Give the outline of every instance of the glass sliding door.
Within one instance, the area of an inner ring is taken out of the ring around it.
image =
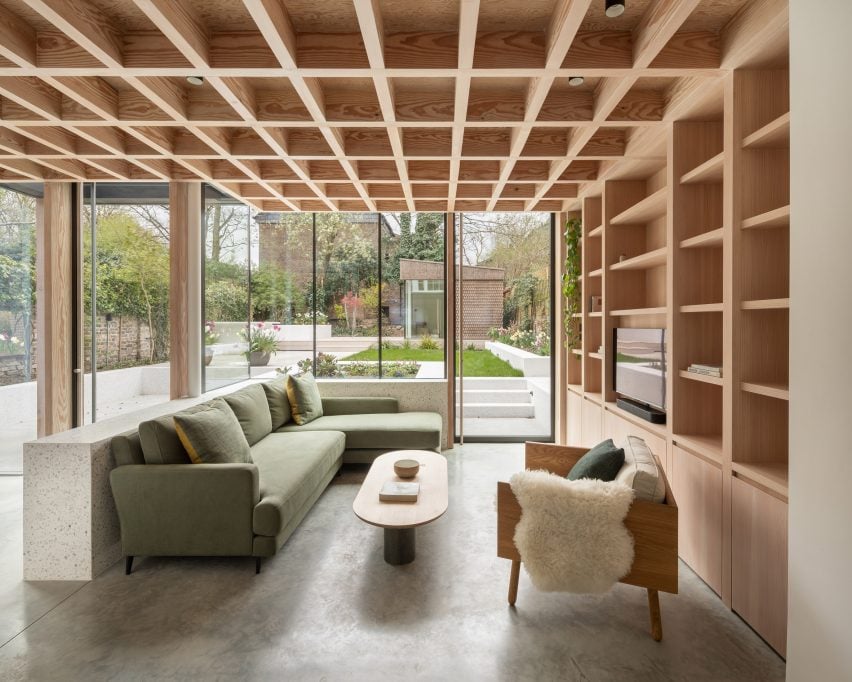
[[[258,329],[256,336],[248,324],[251,318],[250,306],[251,244],[251,212],[248,206],[223,195],[209,186],[205,186],[203,231],[204,247],[203,280],[203,390],[207,391],[250,378],[251,360],[250,343],[259,344],[263,332]],[[270,304],[261,298],[261,306]]]
[[[169,400],[169,212],[168,185],[164,183],[91,183],[84,185],[80,228],[82,236],[84,331],[84,423],[89,423],[146,406]]]
[[[545,213],[456,214],[456,282],[456,434],[459,439],[502,440],[553,439],[553,383],[550,343],[552,336],[552,271],[553,215]]]
[[[23,469],[22,442],[35,439],[37,434],[36,347],[35,323],[37,302],[35,285],[36,251],[36,197],[41,194],[41,187],[27,186],[28,193],[9,187],[0,188],[0,401],[2,405],[3,436],[0,440],[0,474],[21,474]]]

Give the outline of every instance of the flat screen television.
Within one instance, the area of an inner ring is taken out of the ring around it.
[[[615,328],[614,333],[614,391],[623,396],[665,412],[667,359],[665,329],[637,328]]]

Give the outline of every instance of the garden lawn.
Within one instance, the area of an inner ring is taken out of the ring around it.
[[[486,350],[465,350],[463,358],[464,366],[464,377],[520,377],[524,374]],[[427,361],[441,362],[444,358],[444,352],[440,349],[433,350],[394,348],[382,350],[382,361],[401,361],[405,360],[422,362]],[[339,360],[378,361],[378,349],[367,349]]]

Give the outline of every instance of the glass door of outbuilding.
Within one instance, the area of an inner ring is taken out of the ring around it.
[[[552,273],[553,215],[548,213],[460,213],[455,215],[455,392],[455,434],[458,441],[498,441],[553,440],[553,381],[550,345],[553,330]]]

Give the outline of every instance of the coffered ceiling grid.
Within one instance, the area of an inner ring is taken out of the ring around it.
[[[320,4],[297,0],[0,0],[0,181],[202,179],[265,210],[303,211],[352,210],[564,210],[586,185],[660,153],[658,139],[667,120],[692,114],[726,71],[764,57],[786,28],[786,3],[779,0],[627,0],[628,11],[615,20],[602,15],[603,0],[439,0],[336,0]],[[567,85],[573,75],[585,78],[578,87]],[[201,76],[199,86],[186,79]]]

